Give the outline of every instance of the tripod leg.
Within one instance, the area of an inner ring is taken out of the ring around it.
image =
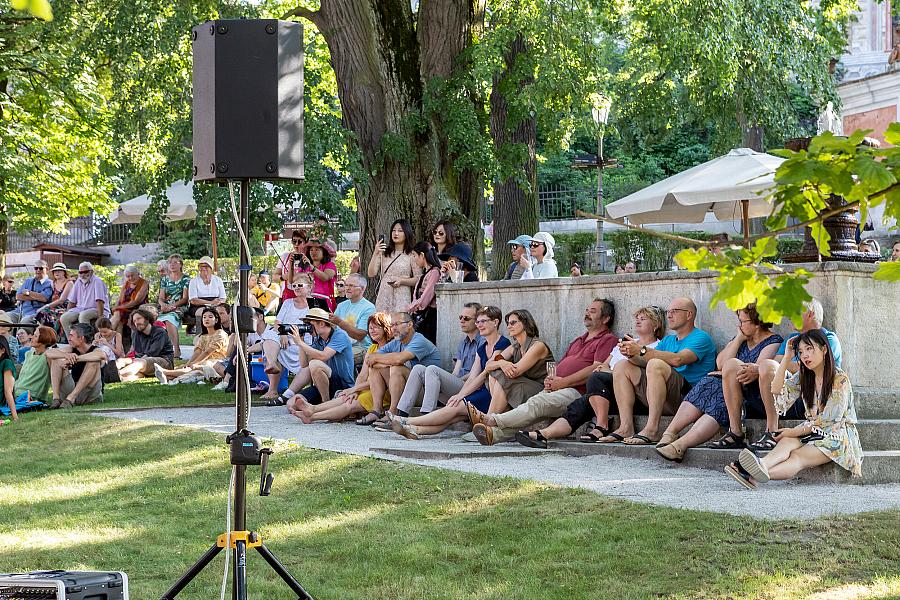
[[[291,589],[295,593],[298,595],[298,600],[314,600],[312,596],[307,593],[301,585],[288,571],[268,548],[264,544],[255,548],[263,557],[269,565],[282,579]]]
[[[161,598],[161,600],[173,600],[181,590],[186,586],[221,552],[222,548],[215,544],[207,552],[202,555],[198,561],[187,570],[172,586]]]
[[[232,593],[233,600],[247,600],[246,542],[242,540],[237,540],[235,544],[234,563],[234,576],[232,589]]]

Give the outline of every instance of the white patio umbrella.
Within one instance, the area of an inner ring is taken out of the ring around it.
[[[689,169],[645,188],[608,205],[606,209],[609,216],[615,219],[627,217],[632,224],[674,223],[702,223],[709,211],[722,221],[741,219],[746,238],[749,218],[769,216],[772,206],[769,197],[774,187],[774,173],[784,159],[769,154],[757,152],[747,148],[738,148],[725,155]]]
[[[163,217],[163,221],[170,222],[184,220],[194,220],[197,216],[196,205],[193,199],[193,185],[191,181],[186,183],[178,181],[165,190],[169,201],[169,208]],[[139,223],[151,204],[151,198],[147,195],[142,195],[120,204],[116,210],[109,217],[111,224],[126,224]]]

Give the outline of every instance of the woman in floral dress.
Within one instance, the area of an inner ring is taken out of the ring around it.
[[[788,344],[772,385],[776,408],[783,415],[800,397],[804,401],[806,420],[798,426],[781,430],[773,434],[777,442],[776,448],[760,460],[748,448],[742,451],[737,461],[728,465],[724,470],[749,490],[766,481],[790,479],[805,469],[834,462],[851,473],[855,477],[861,476],[863,454],[856,425],[857,418],[850,381],[846,374],[835,365],[826,336],[818,329],[813,329],[796,337]],[[800,370],[790,378],[785,378],[787,367],[796,353],[799,357]]]

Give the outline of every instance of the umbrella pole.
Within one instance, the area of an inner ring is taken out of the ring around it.
[[[743,199],[745,200],[741,200],[742,220],[742,225],[744,240],[744,246],[749,249],[749,238],[750,234],[749,229],[749,200]]]
[[[214,272],[218,273],[218,267],[217,262],[218,258],[217,241],[217,227],[216,223],[215,214],[210,216],[212,244],[213,263],[214,262],[213,268]]]

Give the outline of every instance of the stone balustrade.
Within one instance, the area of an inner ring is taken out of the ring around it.
[[[676,271],[522,281],[496,281],[438,285],[438,341],[444,362],[448,365],[461,336],[456,315],[467,301],[497,306],[505,312],[515,309],[527,309],[535,316],[543,339],[560,359],[570,341],[583,332],[583,311],[594,297],[610,298],[617,308],[613,331],[619,336],[633,331],[632,313],[641,306],[656,305],[665,308],[671,299],[678,296],[691,297],[698,306],[697,325],[711,333],[720,350],[737,331],[737,318],[722,303],[711,309],[708,303],[718,287],[715,276],[708,272]],[[850,375],[856,395],[863,403],[867,398],[883,408],[878,416],[900,418],[900,284],[873,280],[874,265],[840,262],[793,265],[804,268],[815,274],[807,290],[822,302],[825,310],[824,326],[838,334],[843,346],[843,368]],[[792,331],[792,325],[786,320],[775,329],[784,336]]]

